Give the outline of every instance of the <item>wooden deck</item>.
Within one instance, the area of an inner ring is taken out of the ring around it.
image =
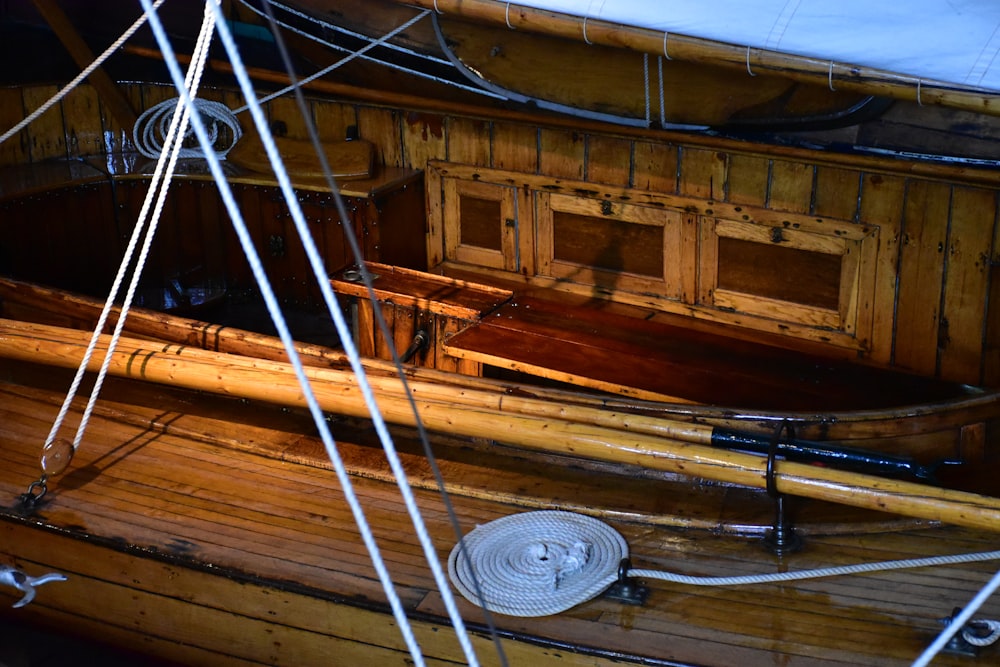
[[[72,468],[54,483],[39,512],[23,516],[12,502],[37,475],[37,454],[64,391],[64,374],[16,364],[4,365],[0,425],[6,465],[0,475],[0,492],[8,499],[0,523],[3,560],[34,574],[55,569],[69,575],[69,581],[40,587],[37,600],[23,610],[9,610],[10,591],[2,591],[2,615],[82,634],[96,634],[123,646],[187,664],[361,664],[407,664],[407,655],[334,477],[319,461],[313,430],[297,412],[111,380]],[[647,607],[627,607],[600,597],[557,616],[534,619],[496,617],[511,665],[601,665],[617,660],[642,664],[739,665],[907,665],[939,631],[938,619],[965,603],[993,572],[990,563],[743,588],[691,588],[655,582]],[[996,536],[909,523],[879,524],[890,516],[854,515],[858,532],[843,532],[852,513],[814,505],[800,507],[808,549],[780,560],[736,531],[757,532],[770,511],[760,495],[737,489],[675,483],[667,479],[628,480],[598,469],[580,470],[550,461],[509,458],[506,471],[496,469],[496,460],[435,436],[463,531],[531,505],[599,510],[606,503],[630,546],[635,566],[709,575],[749,573],[990,549]],[[355,477],[356,487],[429,664],[455,664],[462,660],[395,489],[384,481],[382,456],[370,446],[371,435],[336,419],[333,427]],[[438,493],[418,489],[417,496],[440,556],[445,558],[454,541]],[[498,663],[476,607],[460,600],[483,664]],[[396,435],[417,485],[426,484],[427,470],[403,430]],[[652,513],[689,517],[691,525],[652,525],[641,518]],[[968,658],[942,657],[935,665],[969,665]],[[1000,614],[1000,603],[992,600],[983,611],[985,618]],[[825,512],[830,529],[808,524]],[[988,649],[979,665],[996,659],[996,649]]]

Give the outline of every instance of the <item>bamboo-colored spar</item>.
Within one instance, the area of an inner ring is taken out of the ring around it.
[[[679,60],[777,75],[808,84],[824,86],[832,85],[841,89],[1000,116],[1000,95],[994,92],[908,76],[878,69],[759,49],[747,51],[747,47],[671,33],[668,37],[670,59]],[[442,14],[526,31],[584,41],[584,22],[580,17],[491,0],[407,0],[410,4],[437,11]],[[586,24],[586,40],[594,44],[629,49],[654,55],[663,55],[664,32],[589,19]]]
[[[418,401],[419,414],[427,429],[464,436],[487,438],[517,446],[639,466],[760,488],[765,484],[764,461],[758,456],[720,450],[671,438],[629,433],[552,418],[516,415],[440,401]],[[121,339],[108,367],[113,375],[293,406],[304,406],[303,393],[289,365],[176,346]],[[976,528],[1000,530],[1000,499],[782,461],[776,468],[775,482],[780,492]],[[81,363],[89,334],[56,327],[0,319],[0,357],[72,368]],[[342,372],[315,368],[306,370],[322,409],[353,416],[366,416],[367,411],[355,381]],[[388,422],[412,426],[416,420],[406,400],[377,392],[379,407]],[[101,352],[91,360],[91,371],[99,368]],[[108,338],[104,335],[100,346],[106,350]]]

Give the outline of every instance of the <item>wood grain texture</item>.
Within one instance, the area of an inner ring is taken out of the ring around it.
[[[70,581],[46,586],[27,610],[33,620],[83,632],[98,630],[91,601],[104,600],[99,630],[116,643],[189,664],[255,664],[263,657],[273,664],[329,664],[331,646],[341,655],[402,665],[401,644],[339,491],[327,470],[243,453],[172,432],[155,432],[131,418],[156,415],[155,396],[110,387],[92,424],[93,433],[70,472],[56,482],[38,521],[27,522],[6,510],[0,522],[2,558],[32,573],[59,569]],[[645,607],[624,607],[601,597],[557,616],[530,619],[497,617],[511,664],[566,665],[642,664],[771,665],[776,655],[792,667],[909,663],[938,632],[937,618],[958,601],[967,600],[992,571],[987,563],[742,588],[693,588],[647,580],[654,594]],[[968,530],[944,529],[809,537],[810,549],[778,561],[754,541],[692,529],[660,528],[614,521],[627,540],[636,566],[708,575],[763,572],[987,549],[990,539]],[[355,486],[374,529],[429,665],[463,662],[427,573],[391,484],[355,477]],[[5,384],[2,410],[7,464],[0,473],[0,491],[13,496],[35,475],[37,444],[62,393],[29,372],[29,386]],[[455,539],[434,493],[415,491],[442,559]],[[463,498],[455,504],[462,529],[512,513],[513,508],[487,499]],[[483,665],[497,664],[476,609],[462,599],[458,606],[475,631],[473,641]],[[252,432],[276,445],[292,435],[287,423]],[[201,426],[240,433],[238,425],[208,411]],[[947,667],[962,665],[967,659],[943,655],[938,662]],[[233,405],[249,414],[266,426],[265,411]],[[992,616],[1000,612],[991,600],[981,613]],[[196,416],[170,412],[179,425]],[[187,413],[198,413],[198,403],[188,401]],[[728,505],[746,502],[734,495]]]

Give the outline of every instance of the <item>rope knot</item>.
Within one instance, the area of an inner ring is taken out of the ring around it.
[[[557,543],[537,542],[529,545],[527,551],[528,558],[538,563],[539,569],[551,578],[550,585],[550,590],[557,590],[565,578],[579,572],[590,559],[591,546],[588,542],[577,541],[569,546]]]

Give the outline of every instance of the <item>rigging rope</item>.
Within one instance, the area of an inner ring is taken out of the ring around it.
[[[176,107],[166,134],[166,144],[172,149],[160,155],[137,221],[106,301],[78,369],[43,446],[43,451],[53,451],[58,446],[55,440],[83,379],[132,260],[140,237],[145,230],[145,237],[115,328],[87,403],[74,437],[68,457],[79,447],[106,376],[113,352],[121,335],[155,232],[176,163],[184,129],[189,121],[189,109]],[[197,90],[207,57],[215,17],[206,11],[185,85]],[[159,195],[147,227],[150,205],[158,191]],[[48,472],[43,456],[43,480]]]
[[[329,67],[300,81],[299,85],[305,84],[358,57],[376,62],[388,68],[478,94],[499,99],[507,99],[503,96],[482,88],[463,84],[371,56],[363,54],[379,45],[440,65],[451,65],[450,61],[394,44],[387,41],[426,15],[420,14],[412,20],[375,40],[368,36],[319,19],[279,3],[271,1],[269,5],[277,7],[288,13],[318,25],[327,30],[343,33],[357,39],[369,42],[367,46],[352,52],[346,48],[282,21],[274,21],[281,27],[336,51],[349,52],[348,56]],[[245,0],[241,0],[241,4],[260,16],[266,15]],[[260,100],[266,101],[289,91],[289,87]]]
[[[143,26],[147,18],[145,12],[111,45],[86,68],[70,82],[33,112],[12,128],[0,136],[0,145],[6,141],[50,109],[96,70]],[[156,0],[152,6],[157,9],[165,0]]]
[[[313,241],[297,198],[276,148],[260,103],[225,21],[218,21],[217,27],[241,89],[249,103],[250,110],[324,299],[356,376],[384,450],[396,477],[399,488],[447,609],[462,648],[470,665],[479,665],[474,650],[451,595],[400,461],[374,397],[349,330],[326,275],[322,259]],[[405,642],[416,665],[425,664],[422,655],[357,497],[322,410],[311,387],[276,298],[261,264],[260,259],[216,155],[209,150],[205,156],[273,321],[303,390],[303,394],[369,553]],[[150,22],[184,106],[192,102],[181,79],[176,57],[157,17],[152,15]],[[191,121],[202,147],[210,146],[208,134],[199,116],[194,114]],[[214,13],[222,14],[215,1],[208,3]],[[150,0],[142,0],[143,6],[149,10]]]

